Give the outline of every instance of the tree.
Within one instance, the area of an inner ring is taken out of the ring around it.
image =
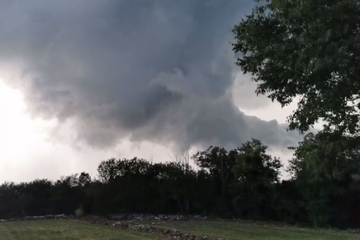
[[[163,211],[170,212],[174,212],[174,211],[188,214],[196,191],[196,173],[189,165],[185,165],[181,162],[169,162],[165,163],[157,163],[153,165],[151,169],[153,173],[152,174],[157,181],[152,181],[157,185],[153,187],[157,190],[157,198],[155,204],[162,203],[162,207]],[[175,202],[174,206],[171,202]],[[154,196],[154,190],[152,194]]]
[[[109,181],[114,179],[119,175],[117,167],[117,161],[115,158],[111,158],[111,159],[104,161],[101,162],[98,167],[98,175],[100,180],[105,183],[109,182]]]
[[[227,210],[227,203],[230,199],[229,198],[229,187],[231,183],[234,179],[234,175],[232,169],[235,163],[236,156],[236,152],[232,151],[228,152],[223,148],[210,146],[207,150],[196,153],[193,157],[193,159],[197,166],[209,173],[211,177],[214,181],[214,187],[220,196],[218,205],[222,213]]]
[[[51,208],[52,188],[53,185],[52,182],[46,179],[39,179],[26,183],[21,190],[21,199],[26,201],[24,212],[27,215],[41,215],[50,214],[52,210]]]
[[[89,173],[83,172],[78,176],[78,183],[79,187],[83,187],[82,188],[90,185],[91,183],[91,177]]]
[[[233,167],[233,172],[237,182],[237,186],[239,190],[238,196],[234,199],[234,204],[237,211],[242,217],[250,218],[269,217],[271,209],[273,190],[274,184],[278,182],[279,178],[279,170],[281,166],[280,160],[269,155],[266,152],[267,147],[263,145],[259,140],[254,139],[245,143],[237,149],[237,156],[235,165]]]
[[[360,166],[360,150],[354,148],[353,140],[349,138],[334,136],[334,133],[321,132],[315,135],[311,133],[306,136],[294,153],[295,157],[290,163],[290,168],[296,181],[299,190],[303,197],[303,203],[309,219],[315,226],[324,226],[329,224],[341,227],[348,226],[356,226],[360,219],[353,214],[357,211],[360,194],[358,186],[359,182]]]
[[[267,147],[262,144],[260,140],[253,139],[245,143],[237,149],[238,153],[235,164],[233,170],[235,176],[240,182],[244,182],[248,184],[254,184],[267,185],[269,186],[279,180],[279,169],[281,168],[281,164],[279,159],[266,154]]]
[[[80,204],[80,195],[78,186],[78,174],[73,174],[68,176],[63,176],[58,180],[54,184],[52,191],[52,201],[54,212],[58,214],[73,214],[76,208],[78,208]]]
[[[19,192],[19,188],[23,188],[24,184],[15,185],[17,184],[10,182],[6,182],[0,185],[0,219],[3,218],[9,218],[17,216],[23,216],[26,214],[25,211],[26,203],[23,202],[25,201],[16,201],[21,197]]]
[[[300,98],[297,108],[289,118],[289,128],[305,132],[319,120],[325,121],[325,129],[339,132],[344,135],[358,136],[360,128],[360,14],[359,0],[254,0],[261,3],[233,29],[236,41],[233,45],[234,53],[240,53],[237,63],[245,73],[250,73],[258,84],[256,94],[267,94],[272,101],[276,100],[283,106],[290,104],[296,97]]]

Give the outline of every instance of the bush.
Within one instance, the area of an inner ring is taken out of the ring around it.
[[[84,211],[82,207],[80,207],[75,210],[75,215],[76,217],[80,217],[84,216]]]

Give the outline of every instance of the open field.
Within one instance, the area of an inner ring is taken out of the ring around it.
[[[188,221],[182,222],[169,222],[155,226],[159,228],[176,229],[183,233],[193,234],[201,236],[206,236],[215,239],[230,239],[235,240],[240,239],[245,240],[249,239],[282,240],[280,239],[293,240],[301,239],[312,240],[360,239],[360,235],[341,231],[316,230],[291,227],[287,227],[273,226],[262,224],[211,222]],[[81,222],[76,222],[72,220],[41,220],[37,221],[29,221],[0,223],[0,240],[32,240],[36,239],[47,240],[87,240],[116,239],[127,240],[136,239],[140,240],[163,239],[154,235],[125,230],[117,229],[110,227],[98,225],[93,225]]]
[[[24,221],[16,222],[0,223],[0,239],[3,240],[101,240],[108,239],[113,240],[117,239],[126,240],[146,240],[159,239],[152,236],[130,231],[116,229],[112,229],[108,227],[92,225],[77,222],[70,220],[40,220],[38,221]]]
[[[350,239],[360,239],[360,234],[354,234],[343,231],[320,230],[278,226],[262,224],[248,223],[215,222],[193,221],[184,221],[182,222],[168,222],[158,226],[158,227],[171,229],[175,228],[182,232],[198,235],[202,235],[214,238],[223,238],[229,240],[269,240],[296,240],[300,239],[313,240],[327,240]]]

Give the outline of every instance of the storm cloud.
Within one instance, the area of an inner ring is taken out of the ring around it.
[[[297,144],[300,135],[293,132],[287,132],[283,126],[274,121],[267,122],[244,114],[235,106],[231,93],[236,73],[239,69],[234,65],[235,59],[230,43],[233,37],[230,29],[246,14],[250,12],[253,1],[183,0],[179,1],[131,0],[114,1],[100,0],[51,1],[45,0],[20,1],[10,0],[0,2],[0,66],[10,65],[18,70],[19,74],[8,79],[7,83],[22,90],[31,115],[47,119],[57,119],[60,124],[71,121],[75,142],[79,141],[91,146],[104,148],[113,146],[125,137],[133,141],[150,141],[166,145],[189,144],[203,147],[212,144],[227,146],[236,146],[252,137],[260,139],[269,145],[277,147]]]

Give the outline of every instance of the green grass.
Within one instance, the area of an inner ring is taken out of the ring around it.
[[[36,221],[13,222],[5,223],[0,223],[0,239],[3,240],[103,240],[107,239],[112,240],[148,240],[157,239],[153,236],[135,232],[116,229],[109,228],[111,227],[90,225],[70,220],[40,220]]]
[[[159,225],[151,225],[156,227],[168,229],[178,229],[180,232],[215,238],[223,238],[229,240],[249,240],[296,240],[300,239],[309,240],[325,240],[360,239],[360,235],[356,234],[352,234],[344,231],[336,231],[308,229],[261,224],[249,223],[211,222],[188,221],[182,222],[169,222]],[[94,225],[78,222],[71,220],[42,220],[40,221],[12,222],[6,223],[0,223],[0,240],[90,240],[112,240],[116,239],[125,240],[152,240],[161,238],[152,235],[123,230],[101,225]]]
[[[251,223],[242,223],[220,222],[210,222],[192,221],[184,222],[169,222],[159,225],[153,225],[161,228],[172,229],[176,228],[181,232],[197,235],[215,238],[224,238],[228,240],[292,240],[296,240],[300,239],[305,240],[329,240],[352,239],[360,239],[360,234],[354,234],[343,231],[320,230],[289,227]]]

